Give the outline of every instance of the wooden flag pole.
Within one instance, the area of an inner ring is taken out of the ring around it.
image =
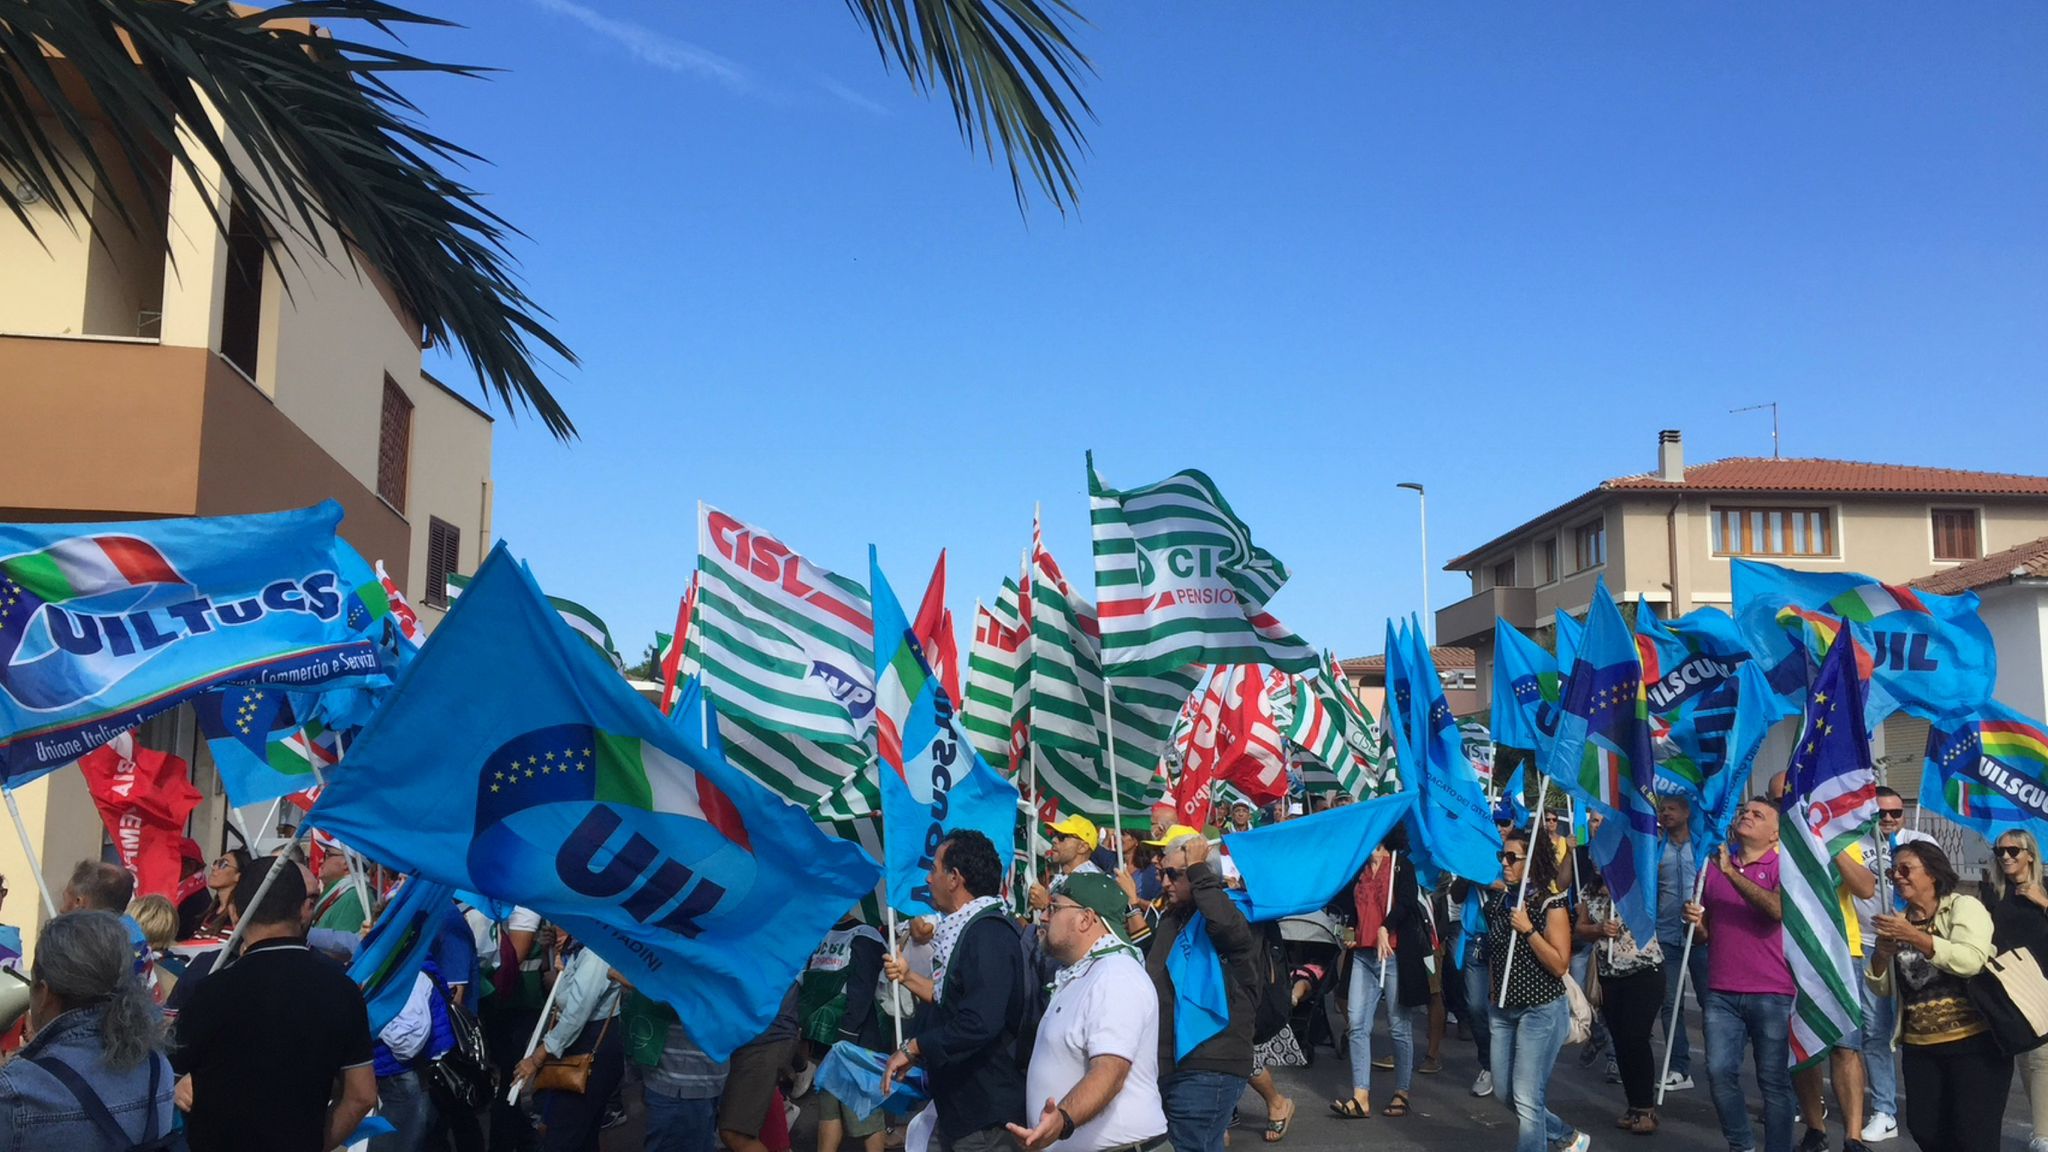
[[[1524,859],[1524,874],[1519,884],[1516,907],[1525,906],[1530,873],[1538,839],[1537,830],[1543,817],[1549,782],[1548,776],[1540,776],[1538,803],[1533,812],[1528,842],[1531,859]],[[1516,935],[1510,933],[1501,976],[1501,990],[1496,1007],[1504,1009],[1515,952]],[[1532,922],[1532,928],[1541,929]]]

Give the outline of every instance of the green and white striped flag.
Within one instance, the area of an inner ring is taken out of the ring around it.
[[[1782,821],[1780,880],[1783,910],[1785,954],[1797,991],[1789,1032],[1790,1059],[1794,1072],[1824,1059],[1837,1040],[1861,1023],[1859,975],[1850,952],[1830,853],[1809,828],[1803,803]]]
[[[1008,774],[1014,774],[1019,760],[1015,743],[1023,702],[1024,667],[1027,657],[1028,632],[1019,611],[1020,591],[1017,581],[1006,578],[993,609],[977,603],[961,722],[970,743],[985,762]]]
[[[1103,769],[1108,743],[1102,730],[1104,683],[1094,607],[1073,590],[1035,532],[1029,592],[1029,641],[1025,683],[1029,749],[1038,774],[1041,797],[1057,804],[1059,813],[1081,813],[1103,824],[1111,823],[1109,781]],[[1144,827],[1150,822],[1144,800],[1151,776],[1167,746],[1176,717],[1199,678],[1200,668],[1181,668],[1164,674],[1118,677],[1114,683],[1113,728],[1119,809],[1116,826]]]
[[[1362,791],[1356,794],[1361,799],[1371,799],[1394,794],[1402,790],[1401,776],[1392,725],[1396,720],[1390,713],[1391,699],[1382,702],[1381,715],[1376,729],[1376,756],[1367,759],[1365,776],[1361,783]]]
[[[566,625],[604,654],[616,668],[623,670],[624,662],[614,643],[608,626],[595,612],[573,601],[550,595],[548,599]],[[472,576],[451,572],[447,578],[446,596],[452,604],[470,582]]]
[[[1266,611],[1267,604],[1287,580],[1287,569],[1277,558],[1253,545],[1248,527],[1238,519],[1211,480],[1199,471],[1187,470],[1151,485],[1123,491],[1108,488],[1093,469],[1091,454],[1088,465],[1103,664],[1112,677],[1174,673],[1192,663],[1219,665],[1261,664],[1296,673],[1316,668],[1316,652]]]
[[[855,819],[877,809],[872,747],[868,741],[874,703],[870,601],[866,587],[816,566],[773,537],[708,506],[700,506],[699,580],[695,619],[687,634],[688,660],[701,674],[732,764],[820,820]]]

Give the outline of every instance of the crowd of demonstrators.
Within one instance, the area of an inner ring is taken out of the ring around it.
[[[1793,1096],[1789,1071],[1789,1026],[1796,988],[1784,954],[1779,865],[1779,809],[1764,798],[1755,798],[1742,805],[1731,827],[1729,842],[1714,853],[1699,902],[1688,902],[1683,914],[1710,951],[1704,1025],[1713,1100],[1730,1152],[1745,1152],[1758,1147],[1740,1080],[1745,1045],[1751,1050],[1763,1104],[1764,1152],[1789,1152],[1792,1146]]]
[[[1534,844],[1522,829],[1509,829],[1500,856],[1504,876],[1483,898],[1490,977],[1491,1065],[1497,1092],[1517,1118],[1516,1152],[1544,1152],[1556,1149],[1585,1152],[1590,1137],[1559,1119],[1545,1104],[1554,1063],[1568,1035],[1571,1014],[1564,986],[1572,950],[1572,926],[1558,868],[1560,859],[1547,828],[1537,834]]]
[[[1896,1011],[1894,999],[1880,996],[1868,981],[1858,981],[1863,1024],[1861,1031],[1867,1118],[1861,1136],[1864,1142],[1881,1142],[1898,1136],[1898,1083],[1896,1057],[1892,1040]],[[1871,899],[1855,903],[1857,931],[1867,953],[1874,938],[1873,919],[1878,913],[1893,910],[1895,898],[1890,878],[1890,857],[1898,845],[1916,842],[1934,843],[1933,837],[1905,826],[1905,801],[1898,791],[1881,786],[1877,789],[1877,823],[1862,846],[1864,857],[1877,877],[1877,892]]]
[[[861,921],[857,907],[841,919],[814,951],[802,980],[798,1011],[812,1060],[821,1060],[833,1043],[843,1040],[874,1052],[888,1052],[880,1006],[884,992],[882,967],[888,948],[879,930]],[[839,1152],[843,1142],[850,1139],[867,1152],[883,1152],[884,1122],[880,1113],[858,1117],[830,1092],[819,1092],[818,1152]]]
[[[1865,974],[1880,995],[1896,1000],[1895,1042],[1900,1046],[1901,1077],[1908,1100],[1907,1127],[1922,1152],[1991,1152],[1998,1147],[2003,1115],[2012,1080],[2013,1061],[1994,1041],[1987,1021],[1970,1000],[1964,983],[1981,971],[1995,951],[1993,917],[1977,898],[1959,891],[1959,879],[1944,852],[1935,844],[1914,841],[1897,847],[1890,872],[1904,908],[1874,917],[1875,941],[1869,952]]]

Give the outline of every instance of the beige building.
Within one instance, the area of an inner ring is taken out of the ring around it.
[[[325,236],[334,264],[302,236],[286,240],[290,255],[267,262],[244,214],[219,199],[217,178],[194,179],[178,168],[162,201],[149,202],[134,187],[95,188],[91,218],[65,223],[46,203],[29,206],[37,234],[0,214],[0,407],[10,414],[9,451],[0,455],[0,520],[64,521],[243,513],[299,507],[332,497],[347,510],[342,532],[368,560],[381,560],[430,627],[442,614],[447,573],[473,571],[491,539],[491,417],[421,369],[422,329],[373,270],[348,264],[334,235]],[[59,771],[16,792],[47,879],[57,889],[76,860],[99,856],[105,833],[78,773]],[[210,852],[222,847],[227,819],[219,787],[187,709],[145,725],[143,743],[187,757],[206,800],[193,820],[193,836]],[[0,870],[11,882],[11,903],[0,915],[33,938],[37,895],[16,835],[0,834]],[[117,196],[128,202],[133,228],[112,208]],[[208,199],[229,226],[224,234],[208,209]]]

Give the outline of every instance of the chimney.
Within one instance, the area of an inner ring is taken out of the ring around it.
[[[1658,454],[1658,479],[1681,484],[1685,478],[1684,458],[1681,431],[1668,429],[1660,432]]]

